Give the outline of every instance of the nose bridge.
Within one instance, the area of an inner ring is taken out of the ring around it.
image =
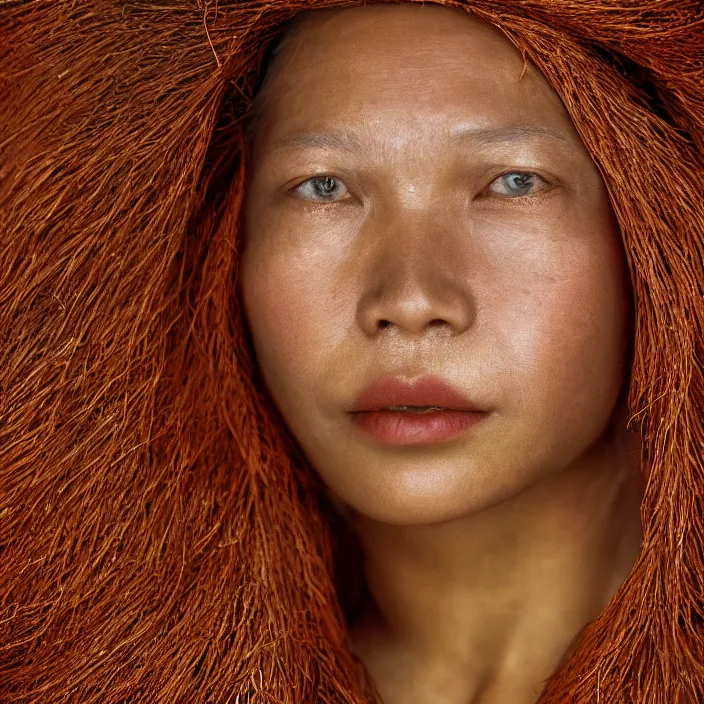
[[[413,205],[398,198],[393,208],[388,207],[370,217],[365,235],[367,256],[363,257],[362,289],[359,302],[358,315],[360,325],[367,334],[375,334],[381,329],[392,326],[407,334],[418,335],[428,328],[442,325],[451,334],[459,334],[472,324],[475,311],[468,280],[463,271],[464,252],[458,241],[459,234],[454,226],[451,214],[439,204],[419,207],[417,199],[410,199]]]

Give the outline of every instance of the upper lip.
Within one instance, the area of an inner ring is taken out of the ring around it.
[[[432,406],[450,410],[473,411],[482,411],[443,380],[436,377],[422,377],[412,383],[399,377],[385,376],[372,385],[366,388],[359,396],[351,412],[363,412],[383,410],[393,406],[410,406],[425,407]]]

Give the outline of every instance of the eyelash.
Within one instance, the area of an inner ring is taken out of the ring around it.
[[[544,177],[537,173],[532,171],[513,170],[505,172],[496,176],[482,192],[480,195],[484,194],[494,183],[507,176],[515,175],[532,177],[538,180],[539,184],[536,192],[525,194],[510,195],[494,194],[501,198],[509,200],[532,198],[536,197],[538,193],[550,188],[553,184]],[[334,176],[325,173],[306,179],[290,189],[289,193],[294,193],[303,186],[307,184],[326,179],[330,179],[338,183],[344,184],[341,180]],[[303,198],[309,202],[324,203],[332,204],[339,201],[321,199],[319,200]]]
[[[482,194],[489,189],[490,186],[505,177],[514,175],[531,177],[537,180],[538,184],[536,188],[531,192],[527,194],[523,194],[512,196],[503,196],[508,199],[529,198],[534,198],[540,193],[548,188],[552,185],[548,180],[535,172],[529,171],[509,171],[501,174],[492,180],[487,188],[482,191]]]
[[[328,174],[321,174],[307,179],[292,188],[289,192],[295,192],[303,186],[309,183],[313,183],[317,181],[322,181],[326,179],[330,179],[338,183],[343,183],[342,180]],[[336,201],[319,200],[321,201],[315,201],[313,202],[331,203]],[[302,199],[305,200],[312,200],[310,199]]]

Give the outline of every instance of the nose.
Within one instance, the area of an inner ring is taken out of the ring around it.
[[[461,245],[459,234],[445,218],[441,220],[427,212],[419,213],[400,212],[392,219],[370,224],[362,277],[364,283],[357,310],[358,324],[366,335],[373,336],[386,329],[395,329],[397,333],[415,338],[440,334],[447,336],[460,335],[473,325],[476,315],[476,307],[471,290],[466,262],[467,252]]]

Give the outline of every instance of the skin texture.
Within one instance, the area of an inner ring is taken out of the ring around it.
[[[602,179],[556,94],[533,66],[524,71],[521,56],[499,31],[447,7],[406,5],[369,7],[311,13],[280,48],[263,91],[261,113],[253,138],[240,273],[241,292],[259,366],[278,409],[313,466],[346,510],[365,547],[365,573],[375,604],[352,632],[354,647],[375,678],[386,703],[532,703],[580,629],[599,614],[630,571],[640,548],[638,440],[626,430],[622,391],[628,362],[629,290],[618,229]],[[380,445],[353,425],[348,414],[362,389],[387,373],[413,379],[424,374],[441,377],[489,414],[461,437],[440,444],[402,448]]]

